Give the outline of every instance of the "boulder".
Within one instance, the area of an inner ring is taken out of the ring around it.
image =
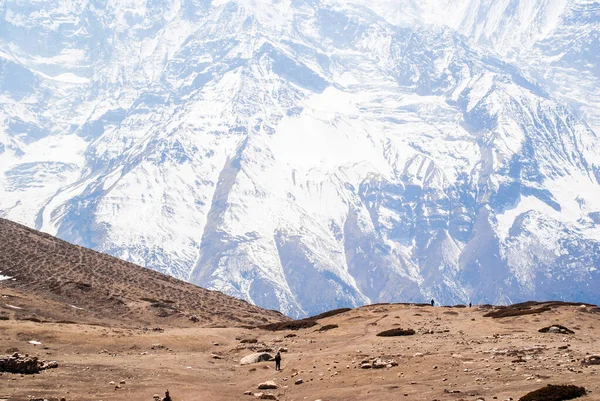
[[[278,387],[278,385],[273,381],[268,381],[261,383],[258,385],[258,389],[262,390],[273,389],[277,389]]]
[[[269,361],[273,359],[273,358],[269,353],[263,352],[258,352],[260,353],[255,353],[248,355],[244,357],[240,360],[240,364],[243,365],[252,364],[261,362],[265,361]]]
[[[56,361],[44,361],[40,362],[40,370],[49,369],[57,368],[58,366],[58,362]]]
[[[390,368],[396,366],[398,366],[398,363],[394,360],[393,359],[387,360],[381,358],[377,358],[375,359],[370,361],[370,366],[371,368],[375,369]],[[364,365],[369,363],[369,362],[362,361],[361,368],[368,369],[368,367],[364,366]]]
[[[379,369],[387,367],[388,363],[378,358],[372,362],[372,368],[377,369]]]
[[[558,325],[554,325],[540,329],[539,332],[544,333],[565,334],[574,334],[574,332],[568,328],[564,326],[560,325],[556,324]]]

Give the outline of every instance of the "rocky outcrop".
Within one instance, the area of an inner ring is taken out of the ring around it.
[[[58,367],[58,362],[54,361],[39,361],[37,357],[32,357],[28,355],[22,355],[15,353],[10,356],[0,358],[0,372],[4,372],[24,374],[36,374],[43,370]]]

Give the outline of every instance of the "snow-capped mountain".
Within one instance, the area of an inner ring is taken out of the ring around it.
[[[584,0],[506,1],[476,0],[379,1],[295,0],[119,0],[7,0],[0,9],[0,215],[69,240],[294,316],[371,302],[437,300],[442,303],[475,302],[503,303],[527,299],[571,299],[600,302],[600,175],[598,3]]]

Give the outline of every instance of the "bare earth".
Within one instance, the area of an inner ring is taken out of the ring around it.
[[[585,387],[590,393],[581,400],[600,400],[599,366],[583,366],[580,361],[589,354],[600,354],[600,314],[591,306],[558,306],[539,314],[495,319],[483,316],[490,309],[478,308],[454,308],[394,305],[372,305],[320,320],[318,326],[297,331],[270,332],[259,329],[229,328],[168,328],[161,332],[99,326],[9,320],[0,322],[0,351],[26,353],[59,362],[59,367],[37,375],[1,374],[0,379],[0,399],[27,400],[34,398],[64,397],[68,400],[152,400],[153,395],[170,390],[174,400],[252,400],[257,398],[244,392],[273,394],[280,400],[438,400],[515,399],[547,384],[574,384]],[[253,352],[245,347],[287,347],[289,352],[283,353],[282,372],[275,372],[273,361],[241,366],[240,359]],[[398,366],[379,369],[360,369],[361,362],[374,357],[398,361]],[[416,335],[400,337],[376,337],[377,332],[398,327],[415,329]],[[573,330],[575,334],[538,333],[538,329],[558,323]],[[280,388],[273,390],[257,390],[257,384],[272,379]],[[260,344],[240,344],[242,339],[257,339]],[[321,333],[318,329],[325,325],[340,326]],[[40,341],[41,345],[28,344],[30,340]],[[214,359],[212,354],[219,354],[224,359]],[[294,384],[300,377],[304,383]],[[288,333],[298,336],[284,338]]]
[[[289,319],[280,313],[263,309],[215,291],[207,290],[98,252],[70,244],[57,238],[0,218],[0,278],[8,276],[12,279],[0,280],[0,319],[4,316],[19,320],[35,319],[50,322],[66,322],[87,323],[129,327],[167,325],[171,327],[208,326],[252,326]],[[197,321],[190,321],[196,315]]]

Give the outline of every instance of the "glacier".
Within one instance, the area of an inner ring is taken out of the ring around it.
[[[588,0],[378,0],[374,1],[308,0],[6,0],[0,6],[0,215],[65,239],[298,318],[334,308],[380,302],[496,303],[553,299],[599,303],[600,257],[600,3]]]

